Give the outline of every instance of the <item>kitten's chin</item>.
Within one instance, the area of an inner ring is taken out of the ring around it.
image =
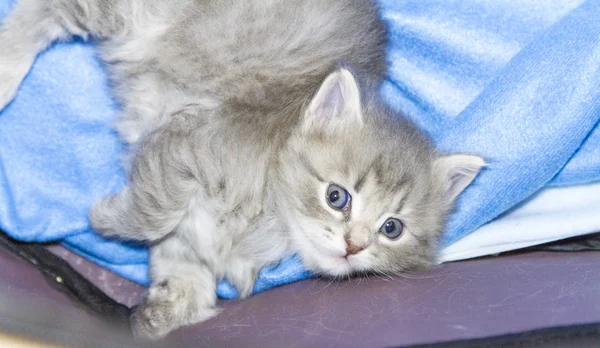
[[[341,246],[337,249],[335,244],[330,244],[326,241],[314,241],[299,228],[296,228],[294,232],[294,242],[296,251],[302,259],[305,267],[310,271],[325,275],[337,277],[349,275],[354,271],[350,261],[345,256],[345,249]]]
[[[342,257],[337,257],[317,256],[318,260],[315,260],[311,263],[314,265],[313,270],[320,274],[335,277],[339,277],[346,276],[354,272],[351,265],[346,258]]]

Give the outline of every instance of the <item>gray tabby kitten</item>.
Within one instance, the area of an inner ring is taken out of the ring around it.
[[[130,149],[127,162],[130,184],[122,191],[95,204],[90,215],[93,227],[103,235],[151,242],[151,288],[131,320],[137,337],[160,338],[177,327],[203,321],[217,314],[215,284],[225,276],[237,286],[242,297],[250,295],[259,269],[297,252],[309,270],[336,277],[365,272],[392,274],[428,265],[434,260],[436,241],[457,195],[472,181],[484,164],[480,156],[438,153],[411,123],[383,106],[375,91],[385,72],[386,31],[374,2],[354,0],[19,0],[0,30],[0,108],[11,100],[38,53],[54,41],[77,36],[95,38],[123,110],[116,128]]]

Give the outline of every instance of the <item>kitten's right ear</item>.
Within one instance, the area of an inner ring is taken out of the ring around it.
[[[452,203],[457,197],[475,178],[483,167],[486,165],[484,160],[480,156],[465,154],[453,154],[449,155],[445,155],[437,159],[434,163],[434,169],[441,177],[447,199]]]
[[[302,132],[308,132],[319,131],[329,133],[345,129],[347,127],[360,127],[363,123],[359,87],[353,75],[346,69],[342,68],[329,75],[324,81],[316,94],[311,101],[305,112],[302,124]]]

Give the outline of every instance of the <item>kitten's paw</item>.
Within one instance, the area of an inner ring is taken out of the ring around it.
[[[121,218],[112,206],[113,206],[114,197],[108,197],[93,204],[90,210],[89,215],[90,222],[94,230],[103,236],[109,237],[119,236],[118,226],[118,222]]]
[[[231,267],[228,267],[227,274],[227,278],[237,289],[239,298],[246,298],[252,294],[255,282],[258,276],[258,270],[256,266],[252,262],[244,260],[238,260],[231,262]]]
[[[172,331],[182,326],[197,323],[211,318],[215,316],[219,313],[219,309],[214,307],[199,306],[195,301],[191,290],[176,286],[171,286],[170,282],[164,281],[156,285],[153,285],[150,290],[148,296],[136,309],[130,319],[133,334],[136,339],[147,340],[157,340],[163,338]]]
[[[178,326],[172,319],[168,303],[157,303],[152,302],[140,304],[136,309],[130,319],[131,327],[133,335],[136,339],[143,340],[157,340],[167,335],[167,334]]]
[[[100,200],[95,203],[90,210],[89,215],[90,222],[95,231],[101,235],[107,237],[119,237],[129,240],[147,240],[150,236],[145,233],[143,226],[140,226],[140,222],[139,215],[131,203],[129,189],[125,188],[124,190],[115,195],[110,196]]]

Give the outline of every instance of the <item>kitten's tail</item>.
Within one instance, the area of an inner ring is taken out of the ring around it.
[[[12,10],[3,20],[0,26],[0,110],[4,108],[14,97],[22,81],[29,71],[37,55],[54,41],[67,39],[72,36],[80,36],[86,39],[89,34],[97,36],[103,36],[114,29],[115,20],[105,20],[108,14],[113,13],[114,4],[117,0],[100,1],[96,0],[20,0],[14,5]]]

